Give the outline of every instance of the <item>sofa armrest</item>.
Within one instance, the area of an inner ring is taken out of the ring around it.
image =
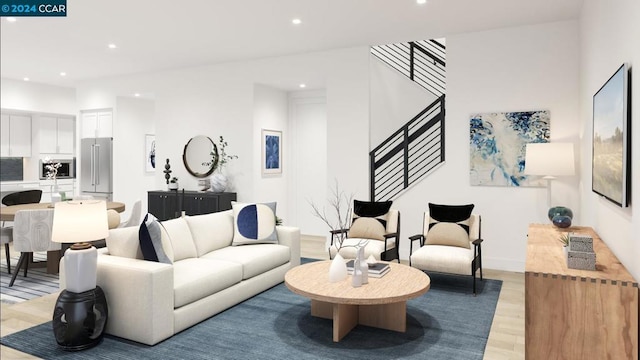
[[[295,227],[283,226],[277,226],[276,228],[278,239],[278,243],[289,247],[291,256],[291,265],[292,267],[300,265],[300,232],[299,228]]]
[[[174,282],[173,265],[141,260],[101,254],[98,258],[97,279],[97,285],[103,289],[107,300],[109,315],[106,332],[110,334],[132,340],[149,345],[155,344],[173,335],[174,331]]]

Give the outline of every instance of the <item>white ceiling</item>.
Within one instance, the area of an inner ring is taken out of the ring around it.
[[[24,17],[11,24],[2,17],[1,26],[1,77],[18,79],[29,77],[33,82],[70,86],[88,79],[162,70],[331,49],[444,37],[455,34],[522,25],[577,19],[583,0],[430,0],[424,5],[418,5],[415,0],[190,0],[186,1],[154,0],[67,0],[67,17],[50,18],[40,17]],[[290,21],[295,17],[301,18],[303,24],[295,26]],[[117,50],[107,49],[108,43],[117,43]],[[68,74],[65,78],[58,74],[63,71]]]

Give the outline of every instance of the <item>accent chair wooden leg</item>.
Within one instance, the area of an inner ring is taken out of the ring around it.
[[[13,286],[13,285],[22,265],[25,261],[29,261],[27,259],[27,253],[21,253],[18,263],[15,269],[14,268],[14,273],[11,280],[9,284],[9,287]]]
[[[11,269],[10,256],[10,252],[9,243],[6,243],[5,245],[5,249],[7,264],[8,274],[11,274]]]

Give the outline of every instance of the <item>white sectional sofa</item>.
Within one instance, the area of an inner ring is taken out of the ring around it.
[[[155,344],[226,309],[282,282],[287,270],[300,264],[300,236],[298,228],[277,226],[278,243],[231,246],[234,232],[233,211],[229,211],[174,219],[161,223],[166,231],[162,237],[162,246],[171,264],[143,260],[138,238],[139,227],[113,229],[106,240],[107,248],[99,249],[97,276],[97,285],[103,289],[108,303],[109,315],[106,333],[149,345]],[[61,268],[61,288],[64,288],[63,272]]]

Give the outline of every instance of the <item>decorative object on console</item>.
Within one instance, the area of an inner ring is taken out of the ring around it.
[[[567,228],[571,226],[573,217],[573,213],[571,209],[563,206],[556,206],[549,209],[548,213],[548,217],[556,227],[563,228]]]
[[[282,174],[282,131],[270,130],[262,129],[262,175]]]
[[[575,174],[574,144],[570,143],[530,143],[526,145],[525,170],[525,174],[532,175],[541,175],[547,183],[547,205],[550,209],[552,205],[551,186],[551,180],[553,180],[558,176],[571,176]],[[563,219],[562,223],[566,223],[566,219]],[[570,218],[574,217],[571,213]],[[561,214],[563,217],[567,214]]]
[[[592,173],[592,191],[622,207],[629,206],[631,186],[631,133],[630,129],[631,117],[631,101],[630,97],[631,89],[631,76],[627,64],[622,64],[600,89],[593,95],[593,138]]]
[[[177,190],[178,188],[178,179],[177,177],[173,177],[170,181],[168,185],[168,189],[171,190]]]
[[[169,159],[167,157],[166,162],[166,163],[164,166],[164,170],[163,171],[165,175],[166,183],[169,184],[169,181],[171,177],[171,175],[170,175],[172,171],[170,169]]]
[[[534,142],[539,143],[548,142],[550,130],[550,120],[549,111],[539,111],[513,112],[476,114],[471,116],[470,123],[470,171],[471,185],[492,186],[511,186],[520,187],[541,186],[539,179],[529,177],[523,170],[522,166],[525,159],[525,144]]]
[[[568,236],[569,238],[569,242],[567,256],[567,266],[572,269],[591,270],[595,270],[596,256],[593,247],[593,238],[587,234],[574,234],[570,233]]]
[[[227,189],[228,185],[228,181],[227,177],[224,173],[224,168],[231,160],[239,158],[237,155],[231,155],[227,154],[226,149],[228,142],[221,136],[219,136],[218,151],[214,155],[214,152],[211,153],[212,156],[217,157],[218,161],[218,165],[214,172],[213,176],[211,178],[211,191],[216,192],[223,192]]]
[[[232,202],[233,213],[234,217],[234,234],[232,244],[233,246],[242,245],[268,243],[278,243],[275,221],[276,202],[258,204],[260,203],[247,204],[245,203]]]
[[[103,290],[96,286],[97,264],[97,249],[87,242],[103,239],[108,236],[108,226],[106,202],[99,200],[84,200],[77,201],[55,203],[52,234],[52,241],[63,243],[74,243],[64,254],[66,289],[61,292],[56,303],[53,316],[53,328],[57,343],[62,349],[74,351],[89,348],[98,344],[102,339],[108,316],[108,309]]]

